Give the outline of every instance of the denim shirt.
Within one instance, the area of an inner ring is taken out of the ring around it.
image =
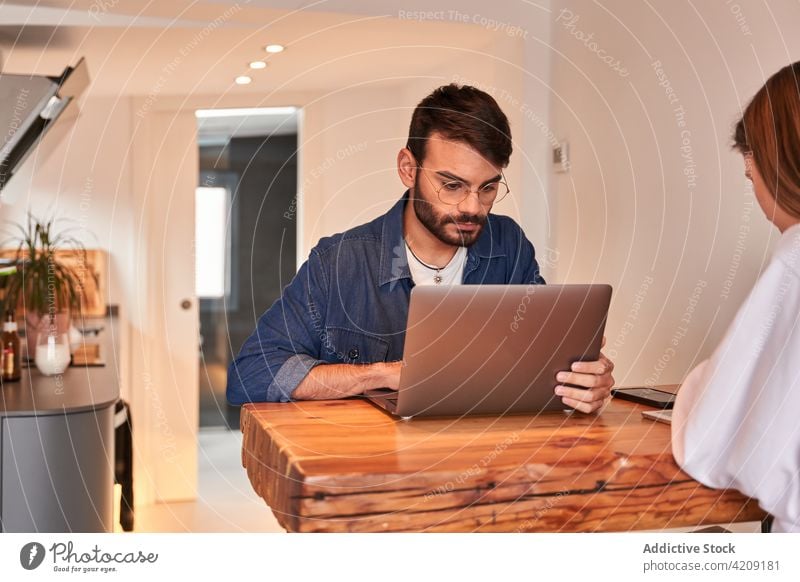
[[[282,295],[260,318],[255,329],[228,368],[227,400],[236,405],[251,402],[288,402],[294,390],[315,365],[330,363],[361,364],[402,360],[410,293],[413,284],[405,252],[403,230],[403,213],[408,197],[407,193],[385,214],[368,223],[320,240]],[[515,220],[501,215],[490,214],[476,242],[469,248],[463,274],[463,284],[544,284],[532,246]]]

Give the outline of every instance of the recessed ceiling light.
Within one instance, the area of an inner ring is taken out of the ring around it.
[[[251,69],[264,69],[267,65],[265,62],[261,61],[254,61],[248,64]]]
[[[243,85],[250,84],[252,80],[251,77],[243,75],[244,76],[239,76],[235,78],[235,83],[241,85]]]
[[[283,52],[285,48],[283,45],[277,44],[270,44],[265,47],[266,52],[269,53],[278,53]]]

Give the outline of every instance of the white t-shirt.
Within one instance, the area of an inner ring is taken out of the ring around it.
[[[688,474],[705,485],[716,488],[734,488],[758,500],[761,507],[774,516],[773,531],[800,532],[800,225],[795,225],[783,233],[770,263],[743,304],[721,343],[710,358],[699,365],[689,374],[678,393],[672,420],[672,445],[676,460]]]
[[[462,283],[463,279],[463,274],[467,256],[467,247],[459,247],[449,263],[444,267],[438,271],[438,276],[442,278],[438,284],[436,281],[437,271],[421,264],[414,256],[411,252],[407,244],[406,249],[407,259],[412,278],[416,285],[457,285]]]

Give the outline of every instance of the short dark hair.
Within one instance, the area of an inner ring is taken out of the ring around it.
[[[747,106],[741,119],[735,126],[733,138],[733,148],[744,154],[752,154],[754,163],[777,204],[793,217],[800,218],[800,61],[786,66],[770,77]]]
[[[508,119],[492,96],[472,86],[451,83],[437,88],[420,102],[414,110],[410,125],[407,146],[420,164],[424,160],[427,140],[433,133],[438,133],[448,140],[464,142],[480,153],[485,158],[499,167],[507,167],[512,150],[512,142]]]

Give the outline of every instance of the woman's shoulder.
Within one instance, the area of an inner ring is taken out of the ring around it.
[[[782,235],[776,247],[773,255],[774,259],[779,261],[789,269],[796,277],[800,278],[800,222],[786,230]]]

